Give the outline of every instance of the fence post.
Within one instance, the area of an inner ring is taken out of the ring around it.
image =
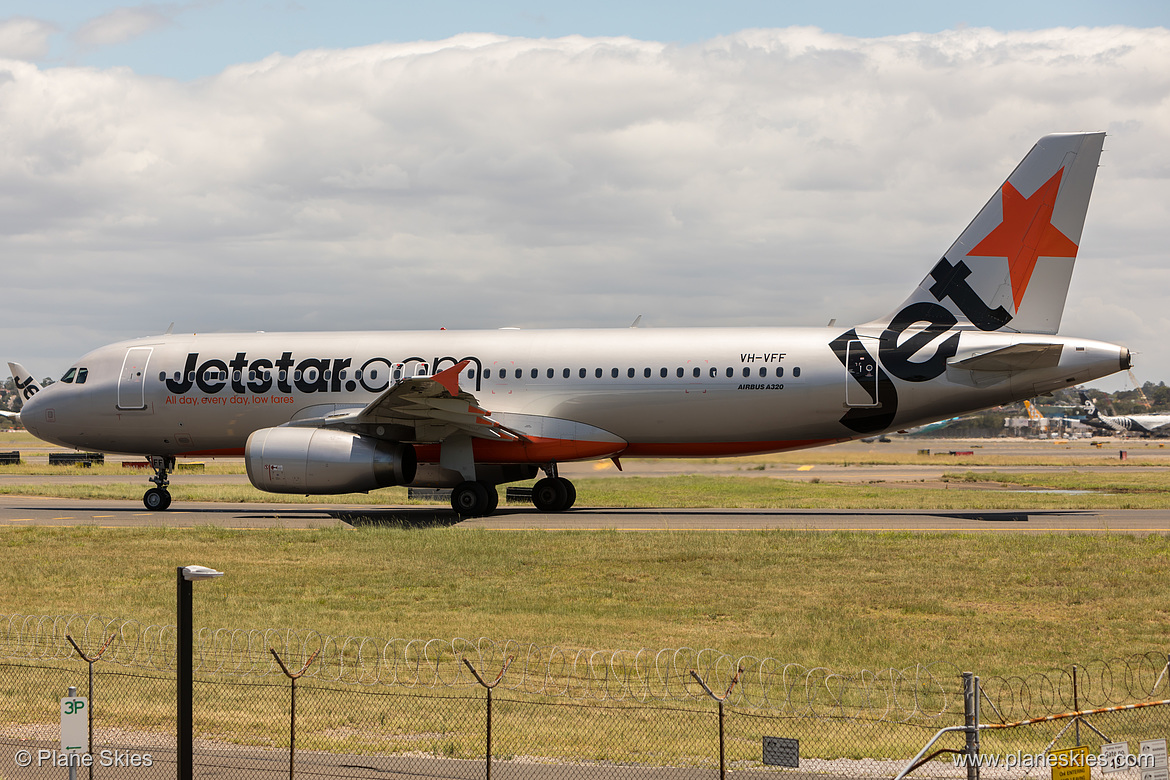
[[[506,660],[496,679],[490,684],[484,681],[477,671],[467,659],[463,658],[463,662],[471,672],[479,684],[487,690],[486,715],[486,780],[491,780],[492,752],[492,690],[498,685],[513,659],[510,654]]]
[[[1079,703],[1078,686],[1077,667],[1075,663],[1072,668],[1072,679],[1073,707],[1074,711],[1079,712],[1080,710]],[[1075,718],[1075,728],[1076,746],[1080,747],[1081,743],[1080,728],[1080,717]]]
[[[94,663],[100,659],[114,639],[116,635],[112,633],[97,654],[92,658],[86,655],[78,644],[69,634],[66,638],[82,659],[88,663],[88,690],[89,710],[87,716],[89,744],[89,753],[92,757],[94,747],[93,734],[94,680]],[[88,768],[88,778],[92,780],[93,776],[93,768],[92,761]]]
[[[270,647],[270,652],[277,662],[283,673],[291,680],[290,724],[289,779],[293,780],[294,776],[295,755],[296,695],[296,680],[304,674],[320,652],[320,648],[314,652],[297,673],[291,673],[275,650]]]
[[[718,703],[719,749],[720,780],[726,780],[725,742],[724,723],[724,702],[731,692],[743,671],[742,667],[737,669],[736,673],[722,697],[717,696],[707,685],[694,669],[689,673],[702,687],[708,695]]]
[[[979,780],[980,775],[978,759],[980,753],[979,740],[979,678],[970,672],[963,672],[964,706],[966,739],[965,750],[967,765],[967,780]]]

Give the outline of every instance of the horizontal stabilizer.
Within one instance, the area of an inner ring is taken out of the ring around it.
[[[1049,368],[1059,365],[1063,345],[1046,343],[1032,344],[1024,344],[1014,345],[959,359],[952,359],[947,362],[949,366],[967,370],[984,371],[1017,371],[1030,369]]]

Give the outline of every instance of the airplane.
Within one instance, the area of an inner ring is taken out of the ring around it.
[[[394,485],[452,487],[451,506],[462,518],[491,515],[498,503],[497,485],[544,476],[533,487],[532,502],[542,512],[564,512],[575,503],[575,486],[557,473],[561,462],[620,458],[737,456],[815,447],[898,431],[1072,386],[1131,367],[1127,347],[1057,335],[1105,133],[1070,133],[1042,137],[905,301],[886,316],[849,328],[661,328],[360,332],[164,334],[103,346],[82,357],[55,383],[26,398],[19,420],[36,436],[58,445],[147,457],[154,473],[142,502],[153,511],[170,506],[169,479],[177,457],[243,457],[251,484],[272,493],[317,495],[366,492]],[[13,364],[14,377],[32,376]]]
[[[1095,404],[1084,391],[1078,391],[1082,405],[1086,412],[1083,422],[1098,429],[1120,432],[1129,432],[1160,436],[1170,434],[1170,414],[1147,414],[1112,416],[1100,414]]]

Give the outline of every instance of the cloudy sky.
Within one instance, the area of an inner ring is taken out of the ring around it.
[[[7,0],[0,8],[0,241],[4,276],[0,358],[24,362],[37,376],[58,375],[81,353],[107,342],[164,331],[173,320],[177,331],[627,326],[640,313],[644,326],[854,323],[887,313],[905,298],[1038,137],[1050,131],[1109,131],[1061,332],[1123,343],[1135,350],[1138,381],[1170,381],[1167,241],[1170,222],[1170,9],[1164,2],[801,3],[732,0],[688,10],[675,2],[359,2],[219,0],[122,6],[104,2]]]

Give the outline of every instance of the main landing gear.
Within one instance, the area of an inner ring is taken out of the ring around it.
[[[480,481],[464,481],[452,490],[451,499],[451,507],[461,518],[482,517],[491,515],[497,508],[499,497],[496,486]],[[536,482],[532,490],[532,501],[537,510],[545,513],[562,512],[572,507],[576,498],[575,486],[568,479],[557,476],[554,463],[544,469],[549,476]]]
[[[493,513],[498,506],[499,496],[495,486],[478,481],[466,481],[461,483],[452,490],[451,503],[453,510],[462,518],[487,516]]]
[[[539,511],[547,513],[565,511],[572,507],[576,499],[576,489],[568,479],[559,477],[556,462],[551,462],[541,468],[545,471],[546,477],[536,482],[532,490],[532,502]]]
[[[568,510],[575,503],[576,495],[575,487],[568,479],[555,476],[551,476],[540,480],[534,485],[532,492],[532,500],[535,507],[542,512],[560,512]]]
[[[155,511],[164,511],[170,506],[172,498],[168,490],[169,482],[168,475],[175,470],[175,456],[155,456],[149,456],[151,467],[156,474],[148,479],[157,486],[146,491],[143,497],[143,503],[148,510]]]

